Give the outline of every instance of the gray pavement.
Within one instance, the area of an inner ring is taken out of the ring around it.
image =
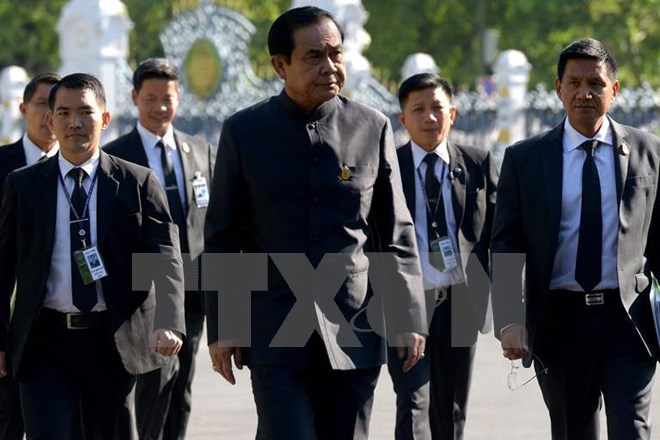
[[[479,338],[472,388],[468,410],[468,418],[465,436],[467,440],[504,440],[529,439],[538,440],[550,438],[549,420],[536,381],[514,392],[507,390],[506,381],[510,366],[509,362],[502,357],[498,342],[490,334]],[[231,386],[212,371],[207,350],[203,346],[198,356],[198,367],[193,387],[193,408],[188,433],[188,439],[195,440],[219,439],[246,440],[254,439],[256,416],[247,368],[238,372],[236,386]],[[370,427],[370,438],[377,440],[392,439],[395,408],[391,382],[387,371],[383,368],[377,387]],[[656,422],[652,440],[660,440],[660,386],[655,385],[653,392],[652,416]],[[606,439],[606,432],[603,428],[601,437]]]

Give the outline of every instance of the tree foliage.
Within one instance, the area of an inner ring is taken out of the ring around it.
[[[476,78],[489,70],[482,57],[482,35],[487,28],[500,31],[499,50],[516,49],[524,52],[532,66],[532,83],[540,82],[550,85],[554,81],[556,60],[561,49],[574,39],[589,36],[602,40],[614,54],[620,65],[620,79],[625,88],[647,83],[660,88],[660,0],[362,0],[370,16],[365,26],[373,41],[365,53],[376,73],[385,82],[399,82],[399,70],[408,55],[415,52],[430,53],[441,68],[441,73],[457,84],[472,87]],[[54,27],[67,0],[11,0],[0,2],[0,41],[6,42],[0,48],[0,67],[13,64],[25,67],[30,74],[59,68],[58,37]],[[174,15],[198,5],[200,0],[124,0],[135,29],[131,32],[129,64],[134,65],[142,59],[164,54],[158,36],[160,31]],[[257,32],[253,39],[251,58],[257,70],[270,76],[266,39],[268,29],[273,20],[291,5],[291,0],[215,0],[215,4],[236,10],[244,15],[255,25]]]

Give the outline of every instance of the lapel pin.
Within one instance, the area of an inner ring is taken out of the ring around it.
[[[185,153],[189,153],[190,152],[190,148],[188,144],[189,143],[183,142],[182,144],[182,148]]]
[[[340,170],[339,176],[342,181],[348,181],[351,177],[351,173],[349,169],[346,165],[342,165],[341,169]]]
[[[624,155],[628,155],[630,152],[630,148],[626,142],[623,142],[619,148],[619,150],[620,154]]]

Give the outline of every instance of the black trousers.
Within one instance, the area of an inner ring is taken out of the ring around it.
[[[258,417],[258,425],[257,440],[368,440],[368,430],[373,400],[373,395],[381,367],[341,371],[332,370],[320,337],[315,333],[312,337],[310,356],[303,370],[274,365],[256,365],[251,367],[251,379]]]
[[[164,367],[145,374],[138,376],[135,396],[137,425],[141,440],[184,440],[191,411],[192,399],[191,391],[195,368],[195,359],[203,333],[204,313],[201,297],[198,292],[186,292],[185,301],[185,314],[186,334],[180,352]]]
[[[48,316],[45,308],[34,324],[23,356],[19,378],[20,396],[27,439],[69,440],[73,423],[80,417],[83,438],[96,440],[113,439],[132,439],[134,432],[130,415],[130,394],[135,382],[134,377],[125,371],[108,325],[104,324],[97,327],[81,330],[71,330]]]
[[[389,350],[388,368],[396,395],[397,411],[395,429],[395,440],[444,440],[463,439],[467,413],[467,406],[476,346],[477,329],[469,301],[463,301],[464,289],[452,288],[447,290],[445,299],[440,298],[436,304],[434,292],[427,291],[427,308],[432,314],[426,348],[425,357],[408,373],[402,372],[403,360],[398,359],[394,347]]]
[[[649,415],[652,385],[657,363],[647,353],[621,302],[618,289],[604,293],[604,304],[586,306],[584,293],[561,291],[549,291],[546,317],[537,332],[534,351],[548,370],[547,374],[539,374],[538,379],[545,403],[550,414],[553,440],[595,440],[599,438],[599,411],[604,400],[607,422],[608,438],[612,440],[650,439]],[[538,372],[543,368],[537,360],[534,365]]]
[[[24,428],[20,405],[19,390],[18,384],[13,378],[6,376],[0,380],[0,439],[7,440],[23,440]]]

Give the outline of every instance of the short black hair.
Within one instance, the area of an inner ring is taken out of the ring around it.
[[[51,86],[57,83],[61,78],[58,74],[51,72],[46,72],[35,75],[29,82],[26,86],[23,93],[23,103],[27,103],[31,100],[40,84],[47,84]]]
[[[89,74],[81,73],[75,73],[66,76],[56,83],[51,89],[49,95],[49,107],[52,112],[55,106],[56,94],[60,88],[65,88],[73,90],[89,90],[94,94],[97,101],[105,108],[106,98],[104,88],[100,81],[95,77]]]
[[[557,67],[558,80],[562,79],[565,71],[566,65],[569,59],[593,59],[603,62],[609,75],[611,80],[616,80],[617,76],[617,64],[613,56],[604,46],[600,41],[590,38],[583,38],[573,42],[563,49],[559,56]]]
[[[337,27],[340,33],[342,43],[344,39],[344,34],[342,28],[331,13],[318,7],[310,6],[303,6],[305,7],[294,8],[287,11],[278,17],[273,23],[268,34],[268,48],[271,56],[277,55],[281,55],[290,61],[294,46],[293,35],[295,31],[303,27],[318,23],[325,18],[330,19]]]
[[[451,102],[453,95],[453,90],[451,84],[447,80],[436,74],[428,73],[419,73],[421,74],[416,74],[404,80],[399,89],[398,94],[399,103],[402,111],[404,107],[405,103],[409,96],[414,91],[423,90],[431,88],[434,89],[441,88],[447,96]]]
[[[165,58],[148,58],[140,63],[134,72],[132,80],[134,89],[139,92],[145,80],[155,78],[178,81],[179,77],[177,69],[173,66],[171,62]]]

